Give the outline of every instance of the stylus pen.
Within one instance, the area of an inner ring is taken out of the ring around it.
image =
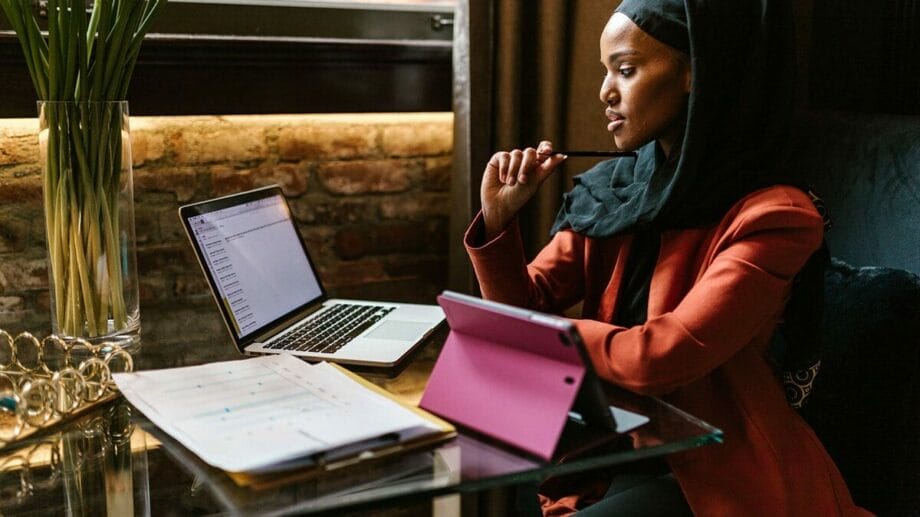
[[[636,157],[638,153],[631,151],[614,151],[592,150],[553,150],[552,154],[562,154],[571,157]],[[540,153],[544,155],[548,153]]]

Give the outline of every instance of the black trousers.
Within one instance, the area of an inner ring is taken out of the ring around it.
[[[630,474],[625,473],[614,477],[604,498],[596,503],[578,512],[578,515],[586,517],[615,516],[639,516],[672,517],[693,515],[675,478],[671,473],[657,476],[643,473]]]
[[[579,511],[578,515],[586,517],[618,516],[680,517],[693,515],[679,485],[665,462],[660,459],[651,459],[619,466],[609,471],[598,474],[610,479],[609,487],[603,499]],[[539,488],[531,486],[517,491],[516,511],[517,515],[541,515],[535,492]],[[577,484],[577,479],[592,476],[591,472],[571,475],[572,480]]]

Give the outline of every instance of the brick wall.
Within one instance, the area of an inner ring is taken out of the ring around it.
[[[193,325],[210,337],[224,334],[202,275],[184,235],[176,210],[182,204],[277,182],[288,196],[300,230],[332,296],[367,297],[430,303],[446,285],[452,133],[452,116],[448,113],[423,114],[299,115],[204,117],[131,117],[142,329],[146,340],[169,341]],[[35,119],[0,119],[0,327],[15,332],[25,329],[48,330],[50,317]]]

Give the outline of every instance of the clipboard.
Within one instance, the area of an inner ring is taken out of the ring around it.
[[[572,323],[564,318],[519,308],[445,290],[437,299],[445,313],[451,330],[433,370],[419,406],[456,423],[548,461],[554,457],[566,426],[575,420],[603,430],[603,435],[611,439],[616,437],[616,423],[599,381],[594,372],[580,336]]]
[[[342,367],[331,363],[307,364],[289,355],[276,355],[128,374],[114,374],[114,379],[125,398],[161,430],[208,465],[225,472],[239,485],[261,487],[373,461],[449,439],[457,433],[451,424],[400,400],[392,394]]]
[[[329,364],[367,389],[391,400],[436,426],[441,432],[401,442],[382,437],[377,444],[360,443],[348,450],[335,450],[313,455],[307,460],[313,462],[263,473],[241,472],[225,472],[238,486],[261,490],[296,481],[311,479],[329,472],[338,471],[360,465],[371,465],[392,456],[422,449],[454,438],[457,434],[455,427],[448,422],[422,409],[396,398],[392,393],[339,365],[332,363]]]

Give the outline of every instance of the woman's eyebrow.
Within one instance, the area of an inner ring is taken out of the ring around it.
[[[607,58],[607,63],[613,63],[621,59],[622,57],[632,55],[637,55],[639,54],[636,50],[632,49],[627,49],[611,53]]]

